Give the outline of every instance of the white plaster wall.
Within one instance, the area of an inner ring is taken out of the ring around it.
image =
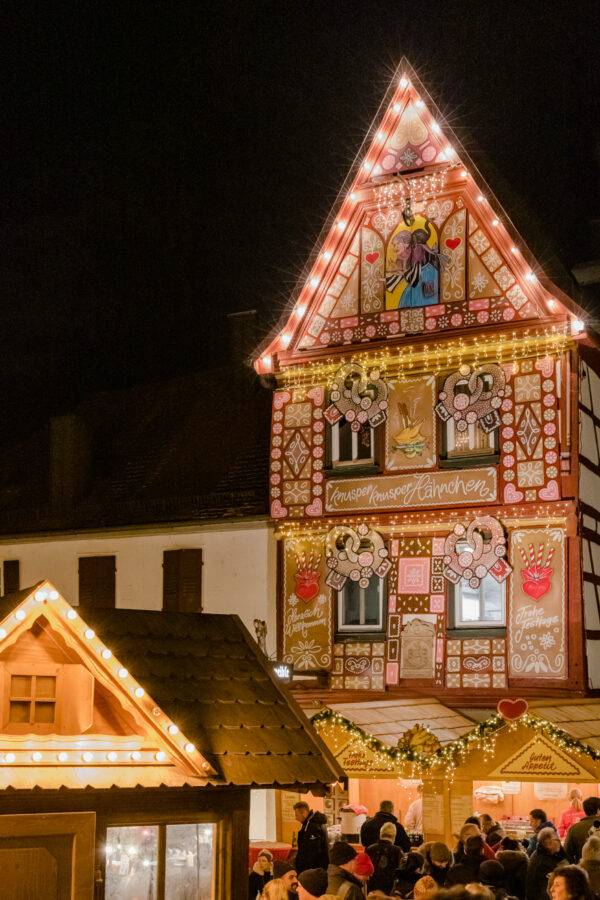
[[[267,841],[272,842],[276,841],[276,792],[272,790],[251,790],[250,795],[250,816],[249,837],[250,841]]]
[[[267,647],[270,654],[276,650],[276,544],[272,529],[264,521],[184,529],[178,528],[149,531],[104,533],[92,535],[46,537],[0,542],[0,559],[18,559],[20,563],[20,581],[23,588],[45,578],[49,579],[71,604],[78,605],[78,557],[96,555],[116,555],[116,607],[160,610],[162,606],[162,563],[164,550],[201,548],[203,552],[203,575],[202,594],[204,611],[212,613],[237,613],[253,635],[253,618],[266,619],[268,627]]]

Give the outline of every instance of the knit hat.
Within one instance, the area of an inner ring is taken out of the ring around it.
[[[429,854],[431,862],[436,863],[446,863],[450,864],[452,861],[452,854],[446,845],[441,842],[434,842],[430,845]]]
[[[413,896],[415,900],[419,900],[433,891],[436,891],[438,887],[434,879],[430,875],[425,875],[416,882],[413,889]]]
[[[397,833],[396,825],[392,822],[386,822],[380,827],[379,838],[382,840],[389,839],[393,842],[395,841]]]
[[[287,873],[291,871],[295,871],[294,866],[286,860],[276,859],[273,862],[273,878],[276,879],[281,878]]]
[[[467,856],[477,856],[481,855],[484,845],[483,838],[479,835],[474,835],[467,838],[465,842],[465,852]]]
[[[505,881],[505,871],[503,866],[499,861],[490,859],[482,862],[479,868],[479,879],[483,884],[498,888],[503,886]]]
[[[298,875],[298,883],[307,891],[315,897],[320,897],[327,889],[328,878],[327,873],[323,868],[313,868],[304,871]]]
[[[368,854],[364,852],[359,852],[356,856],[356,860],[354,874],[357,876],[371,877],[374,873],[374,866]]]
[[[600,838],[596,836],[590,836],[587,840],[582,849],[582,861],[591,860],[600,860]]]
[[[329,855],[329,860],[332,865],[341,866],[353,860],[357,855],[356,850],[349,844],[343,841],[336,841],[331,847]]]

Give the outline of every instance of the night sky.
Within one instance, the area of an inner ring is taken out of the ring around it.
[[[566,266],[600,255],[590,239],[589,219],[599,217],[600,91],[597,3],[437,2],[294,2],[234,4],[90,2],[77,5],[23,2],[2,7],[3,110],[2,247],[0,255],[3,363],[0,384],[4,408],[3,440],[35,428],[43,417],[64,410],[93,391],[150,381],[217,363],[223,350],[224,316],[230,311],[259,308],[265,329],[282,308],[402,54],[406,54],[468,149],[478,145],[542,224]]]

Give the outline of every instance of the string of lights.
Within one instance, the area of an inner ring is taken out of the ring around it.
[[[371,753],[378,768],[385,767],[391,771],[408,764],[413,772],[423,773],[444,769],[448,775],[465,762],[469,754],[475,750],[483,750],[486,757],[495,755],[497,737],[505,728],[512,732],[519,726],[523,725],[542,735],[559,749],[571,753],[576,753],[596,761],[600,760],[600,751],[572,737],[549,721],[527,713],[512,721],[507,720],[497,713],[477,725],[469,732],[443,746],[434,753],[424,753],[410,747],[391,747],[367,732],[339,713],[327,708],[312,717],[311,721],[325,742],[334,740],[336,730],[341,730],[349,734],[353,745]]]

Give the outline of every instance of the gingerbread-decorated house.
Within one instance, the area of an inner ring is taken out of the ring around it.
[[[342,709],[350,721],[390,723],[385,739],[394,744],[403,731],[426,718],[426,700],[467,731],[480,708],[494,709],[501,698],[520,696],[534,704],[552,698],[559,704],[594,696],[600,688],[600,360],[598,339],[577,302],[553,281],[406,59],[401,62],[281,321],[256,354],[255,369],[273,388],[269,508],[279,536],[279,647],[282,658],[294,666],[296,694],[307,708]],[[440,726],[443,741],[458,733]]]

